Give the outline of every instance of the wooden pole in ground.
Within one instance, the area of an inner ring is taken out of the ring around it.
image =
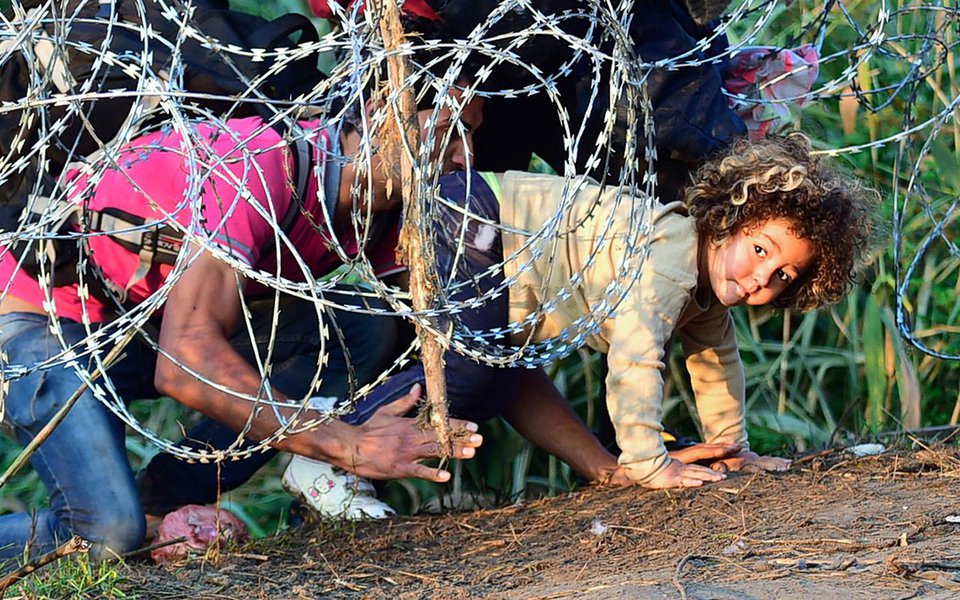
[[[417,195],[419,187],[418,173],[414,164],[420,141],[419,123],[413,90],[404,85],[410,71],[406,58],[399,53],[405,39],[397,0],[376,0],[375,5],[380,18],[380,28],[387,57],[388,86],[386,96],[396,95],[396,100],[388,103],[388,116],[379,137],[382,163],[387,170],[388,181],[400,181],[404,215],[398,252],[403,263],[408,266],[410,274],[410,290],[414,311],[423,311],[432,308],[437,292],[429,267],[435,263],[434,247],[430,239],[425,239],[421,227],[425,220]],[[421,344],[421,359],[425,370],[427,403],[422,407],[426,412],[426,421],[436,432],[441,460],[453,457],[452,437],[449,426],[443,356],[444,345],[425,328],[417,325],[418,334]]]

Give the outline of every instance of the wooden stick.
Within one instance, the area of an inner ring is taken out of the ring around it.
[[[149,553],[154,550],[181,543],[186,542],[188,538],[185,536],[180,536],[180,537],[152,544],[127,552],[121,555],[120,558],[124,559]]]
[[[836,452],[837,450],[833,448],[830,448],[811,454],[797,458],[792,460],[792,465],[797,465],[812,461],[818,458],[832,454]]]
[[[681,559],[676,566],[672,579],[674,587],[678,590],[681,600],[686,600],[687,596],[685,587],[681,582],[682,572],[684,567],[688,561],[697,555],[690,553],[681,558]]]
[[[55,549],[41,556],[0,580],[0,595],[1,597],[7,588],[29,574],[53,562],[71,554],[78,552],[87,552],[90,547],[90,542],[75,535],[71,539]]]
[[[402,261],[410,270],[410,290],[414,311],[422,311],[432,308],[436,293],[436,286],[429,268],[436,263],[432,241],[423,237],[420,226],[425,222],[417,195],[419,187],[419,174],[415,167],[413,159],[419,147],[420,131],[415,98],[412,90],[404,86],[410,70],[407,60],[399,53],[405,39],[397,0],[377,0],[374,4],[380,17],[380,28],[387,56],[388,90],[397,92],[398,100],[389,104],[390,114],[380,135],[382,162],[388,170],[388,182],[400,179],[404,209],[403,223],[398,251]],[[445,345],[426,329],[418,324],[417,328],[426,380],[426,421],[437,434],[439,458],[446,460],[453,456],[452,436],[449,425],[443,355]]]

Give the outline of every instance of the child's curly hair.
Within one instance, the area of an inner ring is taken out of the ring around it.
[[[810,242],[814,248],[816,261],[773,302],[778,308],[793,308],[803,311],[835,302],[842,298],[867,262],[877,234],[876,209],[879,196],[851,176],[834,171],[823,159],[811,154],[810,139],[799,132],[784,136],[773,136],[758,142],[739,140],[700,167],[685,192],[685,199],[690,215],[696,219],[699,234],[719,243],[742,229],[759,225],[771,219],[784,218],[792,223],[791,233]]]

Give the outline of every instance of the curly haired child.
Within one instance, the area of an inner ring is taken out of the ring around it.
[[[839,301],[854,282],[876,235],[876,195],[811,152],[810,140],[801,133],[754,142],[740,140],[699,168],[681,201],[655,207],[649,249],[640,277],[611,318],[585,344],[608,355],[607,401],[622,453],[614,480],[625,478],[648,487],[692,486],[717,479],[717,471],[671,460],[660,438],[664,364],[670,339],[680,339],[706,443],[730,445],[740,450],[714,465],[723,470],[751,464],[768,469],[787,469],[789,461],[758,456],[749,450],[744,414],[745,380],[729,308],[738,305],[771,305],[804,311]],[[547,261],[581,258],[593,242],[589,216],[578,229],[563,239],[558,253],[534,261],[534,268],[518,274],[518,283],[510,289],[510,321],[520,321],[567,282],[561,280],[579,269],[553,268],[553,281],[542,281]],[[536,231],[555,208],[563,182],[510,172],[502,179],[501,222],[516,228]],[[544,339],[569,326],[606,288],[615,273],[598,266],[583,270],[583,282],[572,298],[537,322],[532,339]],[[594,187],[577,195],[568,223],[577,218],[577,204],[597,212],[596,224],[610,217],[603,209],[615,192]],[[504,256],[519,255],[504,266],[508,277],[531,256],[522,247],[528,236],[504,231]],[[522,413],[522,397],[510,409]],[[608,252],[613,255],[620,251],[614,243]],[[628,203],[621,203],[619,210],[629,211]],[[613,216],[622,225],[626,216]]]
[[[453,323],[465,345],[480,331],[510,330],[515,345],[567,336],[568,344],[580,343],[608,355],[606,398],[622,454],[617,461],[599,445],[566,406],[557,406],[555,390],[541,370],[501,369],[480,364],[450,349],[446,352],[448,389],[453,415],[478,419],[500,414],[531,441],[562,458],[585,477],[657,488],[693,486],[725,477],[721,471],[751,465],[768,469],[786,469],[790,461],[757,455],[749,450],[745,420],[745,382],[730,306],[763,304],[806,310],[838,301],[846,293],[866,258],[877,229],[875,219],[876,195],[813,154],[807,137],[795,134],[757,142],[739,141],[699,168],[682,200],[652,207],[648,252],[637,279],[617,307],[591,329],[583,327],[586,317],[603,305],[611,283],[622,279],[634,199],[616,200],[623,191],[589,182],[573,190],[565,178],[517,172],[500,175],[452,173],[440,179],[435,230],[440,277],[470,283],[449,297],[460,302],[509,282],[509,295],[493,295],[479,307],[466,302]],[[693,458],[720,457],[712,469],[670,458],[662,440],[663,373],[672,339],[681,341],[707,448]],[[422,368],[417,366],[388,380],[366,400],[375,405],[423,380]],[[554,244],[543,244],[546,224],[562,213]]]

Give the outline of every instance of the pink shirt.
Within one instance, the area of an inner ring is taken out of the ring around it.
[[[272,221],[281,222],[292,200],[291,169],[293,154],[276,130],[263,127],[260,117],[229,120],[226,128],[207,123],[193,125],[192,143],[187,147],[181,134],[167,128],[134,140],[121,151],[116,166],[107,169],[99,182],[92,185],[88,174],[69,173],[73,201],[88,203],[89,209],[96,211],[111,207],[152,220],[178,223],[257,270],[276,275],[277,262]],[[323,209],[324,195],[318,176],[311,174],[304,202],[304,215],[298,215],[287,236],[314,278],[328,273],[343,263],[332,245],[337,242],[351,258],[358,254],[358,244],[351,225],[331,239]],[[88,240],[93,259],[108,279],[125,289],[139,265],[138,257],[107,236],[97,236]],[[397,229],[395,221],[384,225],[384,234],[376,241],[368,240],[364,251],[378,275],[383,275],[400,269],[395,256]],[[44,296],[37,282],[18,269],[14,256],[5,252],[0,260],[0,281],[11,281],[10,293],[41,307]],[[129,287],[127,300],[134,303],[142,302],[161,286],[173,267],[155,264]],[[80,321],[83,313],[77,284],[53,288],[57,316]],[[280,275],[294,282],[306,279],[292,252],[280,241]],[[91,296],[86,302],[91,322],[105,321],[110,313],[99,300]],[[318,130],[318,122],[302,122],[303,129],[317,131],[316,147],[329,148],[328,132]],[[190,200],[190,187],[200,190],[200,218],[193,224],[193,204]],[[263,291],[263,287],[248,281],[246,292],[251,296]],[[273,211],[273,220],[259,213]],[[190,151],[197,166],[191,169]]]

